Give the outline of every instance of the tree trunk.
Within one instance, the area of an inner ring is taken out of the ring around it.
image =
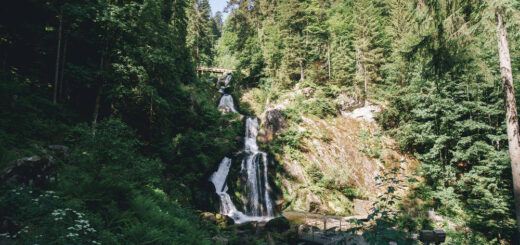
[[[95,135],[96,126],[99,114],[100,102],[103,89],[104,79],[103,71],[104,65],[104,55],[102,52],[100,62],[101,77],[96,96],[94,108],[93,112],[92,127],[92,134]]]
[[[95,103],[93,115],[92,128],[92,134],[95,135],[95,131],[98,118],[100,105],[100,101],[102,92],[102,85],[99,85],[99,89],[98,87]]]
[[[513,80],[510,56],[507,37],[507,31],[503,19],[503,8],[498,8],[496,12],[496,18],[498,33],[498,47],[500,63],[501,80],[503,87],[503,94],[506,113],[506,120],[508,140],[511,163],[513,183],[513,187],[515,202],[515,207],[517,223],[517,234],[520,234],[520,140],[517,109],[516,106],[516,101],[514,93]]]
[[[363,59],[361,50],[357,47],[356,48],[356,75],[359,82],[361,75],[363,78],[363,91],[362,95],[363,103],[363,107],[366,103],[367,92],[368,82],[368,78],[367,76],[365,67],[362,61]]]
[[[364,78],[364,89],[363,94],[364,106],[366,103],[367,96],[368,86],[368,77],[365,73]]]
[[[59,70],[60,58],[61,50],[62,32],[63,20],[62,22],[63,11],[60,12],[59,21],[58,36],[57,51],[55,67],[55,73],[53,98],[53,102],[54,106],[56,104],[58,88]]]
[[[300,81],[304,81],[305,77],[304,79],[304,69],[303,64],[303,60],[300,56],[299,66],[300,64]]]
[[[329,42],[327,54],[328,58],[328,71],[329,83],[331,80],[331,51],[330,53],[331,46]]]
[[[63,85],[64,75],[64,70],[66,59],[67,48],[68,40],[66,37],[64,42],[63,49],[63,54],[61,64],[61,68],[59,84],[59,97],[62,102],[63,99],[63,91],[64,83]]]

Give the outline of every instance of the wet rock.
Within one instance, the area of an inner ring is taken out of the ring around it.
[[[233,226],[237,228],[237,230],[252,232],[254,233],[257,229],[259,225],[259,223],[257,222],[247,222],[249,223],[236,224]]]
[[[200,220],[216,225],[217,225],[224,228],[229,226],[234,225],[234,220],[230,217],[226,215],[211,213],[213,212],[201,212],[199,215]]]
[[[199,215],[200,219],[206,221],[210,223],[216,224],[217,222],[216,215],[214,213],[208,212],[201,212]]]
[[[4,183],[23,184],[39,186],[44,186],[50,181],[54,181],[56,178],[56,173],[55,162],[52,156],[47,156],[41,157],[37,155],[32,156],[23,158],[12,161],[6,164],[0,171],[0,182]]]
[[[281,212],[287,208],[289,204],[286,200],[280,199],[282,200],[276,200],[275,203],[275,209],[277,212]]]
[[[266,225],[266,229],[270,231],[275,232],[281,233],[290,229],[290,224],[288,219],[282,216],[283,217],[279,217],[269,220]]]
[[[218,244],[228,244],[229,242],[230,241],[226,238],[222,236],[218,235],[213,237],[212,236],[211,240]]]
[[[234,220],[230,217],[226,215],[220,214],[216,214],[215,217],[218,225],[222,227],[227,227],[233,225],[235,223]]]
[[[232,108],[228,106],[219,106],[218,109],[220,112],[224,114],[234,112]]]

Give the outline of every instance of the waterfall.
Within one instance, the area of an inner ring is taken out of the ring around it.
[[[225,80],[224,82],[224,86],[228,86],[229,82],[230,83],[232,76],[230,75],[228,75]]]
[[[244,144],[245,157],[242,161],[241,168],[241,174],[247,178],[246,188],[247,192],[247,202],[244,206],[247,215],[252,216],[264,216],[271,217],[274,215],[273,210],[273,203],[269,194],[271,190],[268,180],[268,165],[267,154],[258,150],[256,139],[258,132],[258,119],[255,117],[247,117]]]
[[[266,152],[260,151],[256,140],[259,125],[257,117],[246,117],[246,122],[244,142],[244,156],[242,160],[240,173],[247,181],[245,185],[247,200],[244,201],[244,213],[237,210],[228,193],[228,187],[226,183],[230,167],[232,162],[230,158],[225,157],[221,162],[217,171],[212,174],[209,179],[214,185],[220,198],[220,213],[229,216],[237,223],[241,223],[253,221],[265,222],[274,217],[273,204],[270,194],[271,190],[268,180],[268,161]],[[232,96],[228,94],[224,94],[221,99],[218,108],[224,112],[231,112],[238,113],[235,108]],[[226,84],[230,82],[231,76],[226,77]]]
[[[226,157],[221,161],[221,162],[217,171],[211,175],[209,179],[214,185],[216,189],[216,193],[220,196],[220,212],[223,214],[231,214],[235,212],[238,212],[231,199],[227,192],[228,187],[225,182],[227,178],[231,164],[231,159]]]
[[[254,221],[266,221],[270,219],[273,215],[272,211],[268,212],[268,216],[256,215],[249,215],[249,212],[247,215],[237,210],[228,193],[227,194],[228,187],[226,181],[229,171],[231,164],[231,159],[226,157],[221,161],[221,162],[217,171],[212,174],[209,179],[214,185],[216,189],[216,193],[219,195],[220,201],[220,213],[226,215],[230,217],[237,223],[242,223]]]
[[[232,96],[228,94],[224,94],[221,99],[218,106],[218,109],[225,113],[231,112],[238,113],[236,109],[235,108]]]

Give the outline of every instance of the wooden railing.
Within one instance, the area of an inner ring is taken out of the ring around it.
[[[225,73],[229,74],[235,71],[236,70],[221,68],[214,67],[210,67],[200,66],[202,67],[197,67],[197,71],[199,72],[203,71],[215,73]]]

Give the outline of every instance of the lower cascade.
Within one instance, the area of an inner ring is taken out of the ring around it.
[[[226,183],[230,167],[232,162],[230,158],[226,157],[222,160],[217,171],[212,174],[209,179],[214,185],[220,198],[220,213],[229,216],[237,223],[242,223],[254,221],[264,222],[269,220],[274,217],[273,202],[270,194],[271,190],[268,180],[268,164],[267,153],[259,151],[256,139],[258,132],[258,119],[255,117],[246,117],[246,122],[244,142],[244,154],[241,164],[241,172],[242,178],[248,181],[245,183],[247,200],[244,200],[243,212],[237,210],[228,193],[228,187]],[[219,106],[226,105],[229,109],[223,112],[231,112],[238,113],[234,107],[232,96],[224,93]]]
[[[245,157],[242,161],[241,168],[241,174],[247,177],[247,183],[246,187],[247,193],[247,201],[244,208],[246,214],[252,216],[273,217],[273,203],[269,193],[271,191],[268,180],[268,165],[267,154],[258,150],[256,139],[258,132],[258,119],[255,117],[246,117],[246,130],[244,142]]]

